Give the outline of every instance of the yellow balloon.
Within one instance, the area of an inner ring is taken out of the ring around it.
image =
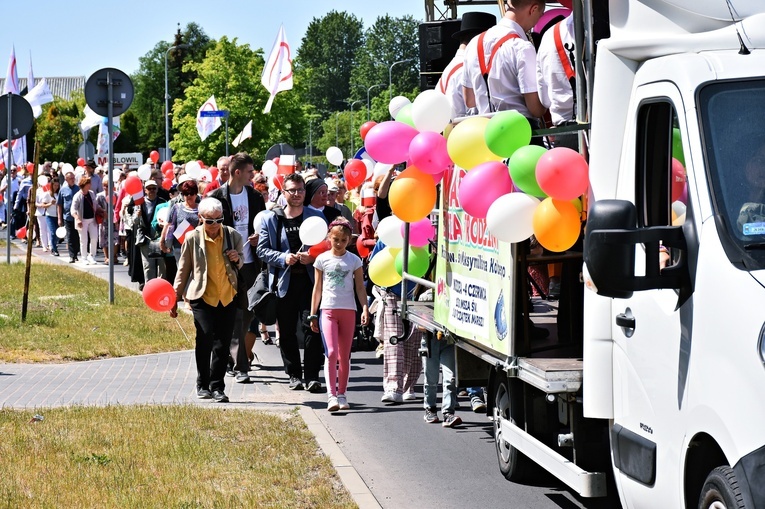
[[[579,236],[581,227],[580,216],[572,202],[557,200],[548,197],[537,206],[533,216],[533,226],[534,234],[541,245],[550,251],[561,252],[568,250],[575,244]]]
[[[485,140],[485,131],[490,119],[482,117],[471,117],[457,124],[449,135],[447,141],[447,152],[454,163],[465,170],[469,170],[479,164],[490,161],[500,161],[502,157],[493,153],[488,147]]]
[[[395,259],[400,249],[392,249],[387,247],[373,256],[369,263],[368,270],[369,276],[373,283],[382,287],[391,287],[401,282],[402,278],[397,272],[395,266]]]

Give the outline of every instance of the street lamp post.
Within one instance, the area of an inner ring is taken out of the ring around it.
[[[165,159],[167,160],[171,159],[169,156],[169,104],[168,81],[168,53],[174,49],[189,48],[190,46],[184,43],[172,46],[165,52],[164,60],[165,68],[165,123]]]
[[[350,138],[351,150],[348,159],[351,159],[354,155],[354,136],[353,113],[353,108],[355,104],[364,102],[362,100],[358,100],[352,102],[350,106]]]
[[[384,83],[382,84],[373,85],[367,89],[367,103],[368,121],[371,120],[370,99],[370,92],[375,88],[380,87],[385,85]]]
[[[393,67],[399,64],[416,60],[415,58],[408,58],[410,59],[406,59],[398,61],[397,61],[390,65],[389,70],[389,104],[392,99],[392,71]]]

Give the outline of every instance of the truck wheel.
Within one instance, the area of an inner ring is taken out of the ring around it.
[[[514,387],[510,385],[510,380],[503,377],[498,380],[494,392],[495,403],[493,410],[494,433],[495,443],[500,471],[507,480],[518,482],[525,479],[532,464],[530,460],[506,441],[502,435],[500,417],[522,425],[522,394],[521,387]],[[513,393],[508,389],[513,387]]]
[[[745,509],[745,505],[741,494],[736,476],[733,470],[727,466],[715,468],[707,477],[702,489],[698,504],[699,509]]]

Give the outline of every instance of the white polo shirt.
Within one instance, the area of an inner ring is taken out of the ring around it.
[[[541,103],[550,110],[553,125],[559,125],[567,121],[574,120],[574,92],[567,77],[560,59],[554,38],[554,31],[558,29],[554,26],[545,32],[539,47],[537,59],[537,81]],[[564,46],[568,44],[573,47],[574,43],[574,37],[573,14],[562,20],[561,33],[561,39]]]
[[[466,52],[464,48],[459,48],[454,57],[444,70],[442,75],[437,84],[435,89],[446,96],[450,103],[452,108],[452,119],[475,114],[478,110],[474,108],[470,109],[466,106],[463,95],[463,79],[464,67],[459,64],[464,64],[464,58]]]
[[[479,114],[495,111],[510,110],[515,109],[528,118],[533,118],[525,103],[524,94],[537,92],[536,71],[536,53],[533,45],[527,38],[521,26],[514,21],[502,17],[497,25],[489,29],[483,39],[485,63],[488,63],[492,49],[497,41],[509,33],[517,33],[520,38],[507,40],[498,50],[489,72],[488,81],[491,94],[491,109],[489,105],[485,82],[480,70],[477,46],[479,36],[474,37],[467,46],[463,78],[463,87],[473,89]]]

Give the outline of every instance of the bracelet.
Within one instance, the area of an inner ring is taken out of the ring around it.
[[[318,315],[314,314],[313,315],[309,315],[307,318],[308,321],[313,321],[314,319],[318,320]]]

